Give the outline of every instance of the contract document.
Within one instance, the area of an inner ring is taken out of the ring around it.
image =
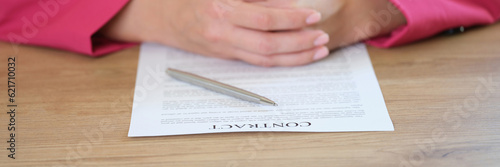
[[[358,131],[394,131],[393,125],[389,115],[365,45],[359,44],[338,50],[325,59],[309,65],[294,67],[276,67],[270,68],[253,66],[240,61],[211,58],[156,44],[144,43],[141,47],[131,120],[128,137],[179,135],[209,133],[270,131],[283,132],[335,132]],[[279,106],[269,106],[248,102],[173,79],[164,72],[170,67],[192,73],[225,83],[266,97],[276,102]]]

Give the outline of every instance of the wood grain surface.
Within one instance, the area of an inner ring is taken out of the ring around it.
[[[93,58],[54,49],[30,46],[18,46],[18,52],[8,43],[0,43],[0,103],[2,110],[0,114],[0,166],[192,166],[229,167],[264,166],[451,166],[500,166],[500,23],[492,26],[476,28],[460,35],[442,36],[405,46],[391,49],[380,49],[372,47],[368,48],[391,117],[395,127],[395,132],[315,133],[231,133],[139,138],[127,138],[130,120],[132,99],[136,75],[139,46],[99,58]],[[16,113],[15,160],[7,157],[9,153],[9,132],[7,128],[9,124],[7,86],[7,59],[11,56],[16,56]]]

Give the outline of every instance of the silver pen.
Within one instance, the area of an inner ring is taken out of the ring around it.
[[[198,86],[217,92],[223,94],[244,100],[256,103],[270,105],[277,106],[277,103],[267,98],[245,90],[226,84],[219,82],[203,77],[190,73],[170,68],[168,68],[166,72],[172,77],[178,80],[182,81]]]

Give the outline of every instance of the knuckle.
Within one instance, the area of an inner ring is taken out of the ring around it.
[[[263,13],[259,13],[261,14],[257,14],[255,18],[256,23],[260,29],[261,28],[263,30],[270,30],[272,25],[273,21],[272,17],[270,15]]]
[[[258,48],[257,49],[260,54],[264,54],[267,55],[272,54],[274,53],[276,49],[276,45],[267,38],[264,38],[260,40],[257,45]]]
[[[221,32],[216,30],[215,28],[207,28],[202,31],[202,36],[206,39],[211,42],[217,42],[221,40],[223,36]]]

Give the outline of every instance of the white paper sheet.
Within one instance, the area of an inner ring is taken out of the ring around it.
[[[364,44],[360,44],[337,51],[324,60],[306,66],[296,67],[282,67],[268,68],[253,66],[242,62],[210,58],[155,44],[146,44],[141,47],[130,129],[128,137],[173,135],[232,132],[275,131],[302,132],[333,132],[356,131],[394,131],[393,125],[387,111],[383,97]],[[277,102],[280,106],[267,106],[256,104],[220,94],[170,78],[165,72],[168,67],[193,73],[241,88],[259,94]]]

